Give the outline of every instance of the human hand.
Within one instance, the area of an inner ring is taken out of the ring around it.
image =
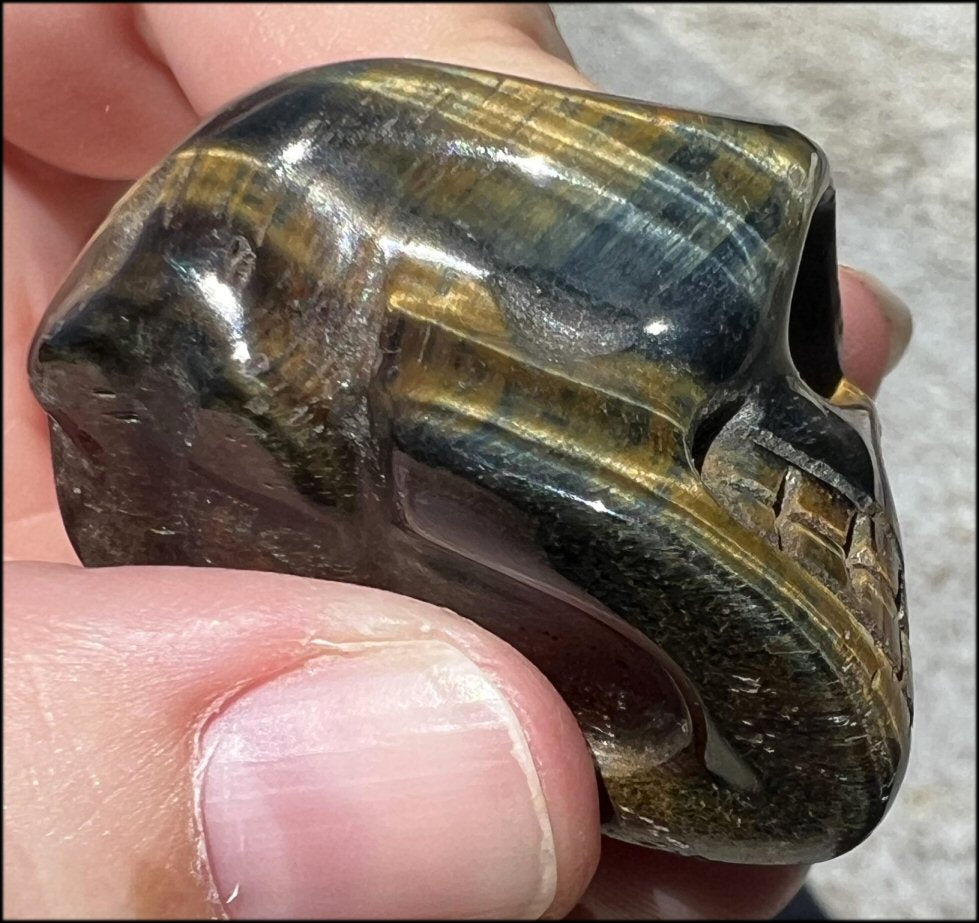
[[[593,766],[574,719],[542,676],[511,648],[467,621],[427,605],[378,591],[277,575],[164,568],[78,569],[57,512],[45,422],[28,389],[24,356],[37,321],[72,259],[126,183],[149,168],[208,112],[274,75],[352,57],[417,56],[584,87],[544,9],[518,6],[335,6],[6,6],[5,399],[6,550],[8,591],[5,637],[7,712],[5,912],[33,916],[211,916],[210,876],[232,916],[488,917],[580,916],[761,917],[775,913],[800,884],[804,869],[709,864],[607,841],[591,887],[600,846]],[[866,391],[878,385],[895,341],[879,295],[855,274],[844,277],[844,369]],[[199,773],[198,737],[212,762]]]

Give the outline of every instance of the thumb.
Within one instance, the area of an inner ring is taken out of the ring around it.
[[[177,568],[85,568],[16,562],[5,566],[5,916],[198,918],[224,912],[233,917],[533,918],[566,914],[584,890],[596,866],[599,847],[597,794],[590,757],[572,715],[543,677],[511,648],[471,623],[435,607],[384,592],[281,575]]]

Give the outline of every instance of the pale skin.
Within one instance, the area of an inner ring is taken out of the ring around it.
[[[271,676],[320,651],[377,637],[396,642],[435,638],[468,659],[506,699],[529,751],[553,840],[553,883],[524,915],[590,918],[766,918],[777,912],[800,886],[806,869],[723,865],[684,859],[600,838],[593,764],[572,715],[544,678],[509,646],[464,619],[418,602],[362,588],[263,574],[139,567],[83,571],[66,537],[57,508],[45,418],[29,390],[24,361],[37,322],[67,268],[120,193],[213,111],[258,83],[300,68],[360,57],[417,57],[478,67],[593,90],[576,69],[544,5],[89,5],[5,6],[4,325],[5,718],[4,913],[28,917],[213,917],[209,867],[198,862],[202,839],[195,810],[194,748],[202,725],[234,689]],[[872,394],[909,340],[910,322],[873,281],[848,270],[841,271],[844,317],[843,368],[851,379]],[[408,846],[397,854],[398,869],[360,865],[361,890],[379,895],[367,915],[397,917],[399,904],[379,881],[417,882],[422,867],[433,916],[454,916],[453,876],[424,865]],[[362,816],[342,848],[353,853],[370,836]],[[306,906],[309,915],[344,915],[346,905]],[[447,836],[462,819],[434,811]],[[490,813],[508,810],[486,798],[478,807]],[[324,876],[341,857],[321,856]],[[505,893],[511,878],[502,874],[495,886]],[[483,855],[451,858],[479,865]],[[427,793],[437,807],[441,792]]]

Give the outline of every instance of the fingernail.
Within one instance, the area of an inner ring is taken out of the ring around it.
[[[553,902],[556,880],[554,843],[539,778],[522,728],[505,695],[475,663],[445,642],[386,643],[318,657],[241,695],[207,726],[202,736],[201,812],[209,868],[228,915],[235,918],[538,918]]]
[[[885,373],[891,371],[898,363],[906,350],[911,338],[913,326],[912,314],[907,304],[877,278],[869,273],[846,266],[840,266],[870,292],[889,328],[889,350]]]

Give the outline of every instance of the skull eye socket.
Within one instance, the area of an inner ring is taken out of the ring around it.
[[[834,392],[843,376],[839,361],[838,347],[842,329],[835,234],[835,191],[830,187],[820,201],[813,215],[805,243],[791,303],[788,335],[790,356],[801,379],[817,394],[826,398]]]

